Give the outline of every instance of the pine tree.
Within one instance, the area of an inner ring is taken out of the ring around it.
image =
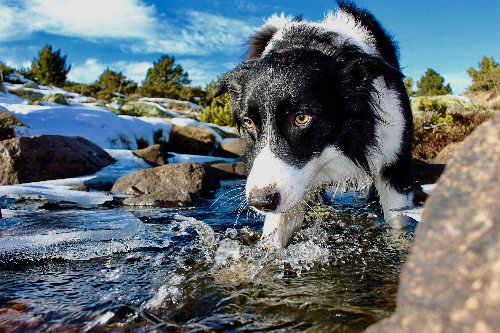
[[[413,91],[413,79],[409,77],[407,77],[406,79],[405,77],[404,83],[407,93],[409,97],[414,97],[415,95],[415,91]]]
[[[188,73],[184,71],[181,65],[175,63],[175,58],[164,54],[158,61],[153,63],[153,68],[148,69],[145,81],[143,81],[143,93],[144,93],[153,97],[162,97],[177,98],[179,97],[181,88],[189,85],[191,81],[188,78]]]
[[[453,94],[450,86],[448,83],[445,87],[444,84],[445,79],[437,73],[432,69],[428,69],[424,76],[422,76],[420,81],[417,82],[417,87],[418,89],[415,95],[418,96],[433,96],[440,95]]]
[[[62,87],[71,68],[72,65],[66,66],[66,55],[61,57],[60,50],[52,53],[52,48],[50,45],[46,45],[38,54],[38,59],[34,58],[32,64],[31,72],[38,80],[42,85],[53,85]]]
[[[104,90],[108,90],[112,92],[123,92],[132,82],[131,80],[127,79],[127,77],[120,72],[118,73],[113,71],[108,68],[102,73],[96,83],[100,87]]]
[[[470,90],[488,90],[495,89],[498,91],[500,84],[500,66],[493,58],[488,58],[485,56],[483,56],[482,62],[478,63],[480,70],[478,71],[473,68],[469,68],[467,71],[469,75],[473,80],[473,84],[470,88]]]

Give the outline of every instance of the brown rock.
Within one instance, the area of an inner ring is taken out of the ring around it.
[[[433,163],[438,164],[445,164],[451,159],[453,155],[460,147],[462,143],[463,142],[452,142],[445,147],[445,148],[440,151],[434,159]]]
[[[422,220],[417,227],[412,252],[402,272],[397,303],[397,311],[390,317],[369,328],[367,332],[496,332],[500,326],[500,206],[499,202],[500,194],[500,117],[498,116],[479,127],[468,137],[447,165],[446,169],[425,205]]]
[[[0,141],[0,184],[2,185],[32,182],[55,179],[69,178],[92,174],[115,162],[111,156],[98,146],[82,137],[74,136],[70,137],[58,135],[42,135],[35,137],[21,137]]]
[[[166,149],[169,151],[183,154],[206,155],[213,155],[215,151],[215,146],[216,142],[215,137],[211,131],[203,127],[185,126],[186,127],[178,126],[174,126],[171,132],[168,144]]]
[[[231,158],[235,157],[239,157],[243,156],[244,152],[243,149],[243,143],[241,139],[236,139],[234,140],[228,141],[221,144],[219,148],[218,152],[221,157],[227,157]]]
[[[90,190],[87,186],[82,184],[83,185],[78,185],[71,188],[69,189],[72,190],[79,191],[83,191],[88,192]]]
[[[149,164],[154,167],[163,165],[168,164],[168,159],[169,155],[167,151],[163,145],[158,144],[142,149],[132,151],[135,155],[145,160]]]
[[[211,166],[216,172],[220,180],[221,179],[242,179],[246,178],[246,167],[244,162],[239,162],[237,163],[226,163],[212,164]]]
[[[215,171],[209,166],[199,163],[189,163],[170,164],[150,169],[141,170],[118,179],[111,190],[138,196],[133,199],[127,198],[124,204],[140,204],[141,201],[145,205],[158,205],[177,206],[181,204],[185,205],[192,200],[193,195],[207,195],[220,188],[220,182]]]

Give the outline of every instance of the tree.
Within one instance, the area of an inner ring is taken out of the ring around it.
[[[145,81],[143,81],[142,92],[146,95],[153,97],[162,97],[177,98],[179,97],[181,88],[189,85],[191,81],[188,78],[188,73],[184,71],[181,65],[175,63],[175,58],[164,54],[158,61],[153,63],[153,68],[148,69]]]
[[[473,90],[482,90],[487,91],[492,89],[496,89],[497,93],[500,85],[500,66],[493,58],[488,58],[485,56],[483,56],[482,62],[478,63],[480,70],[478,71],[473,68],[469,68],[467,71],[469,75],[473,80],[473,85],[468,89]]]
[[[422,76],[420,81],[416,83],[418,89],[415,95],[418,96],[433,96],[440,95],[453,94],[450,85],[448,84],[444,86],[445,79],[437,73],[432,69],[428,69],[424,76]]]
[[[125,94],[134,93],[137,88],[137,84],[128,78],[120,72],[118,73],[107,68],[101,75],[95,84],[103,90]]]
[[[415,95],[415,90],[414,92],[412,88],[413,86],[413,79],[409,77],[407,77],[406,79],[405,77],[404,83],[407,93],[409,97],[414,97]]]
[[[66,56],[60,56],[60,49],[53,53],[51,45],[46,45],[38,54],[38,59],[34,58],[32,63],[32,67],[31,71],[41,84],[46,85],[53,85],[62,87],[71,68],[72,65],[66,66]]]

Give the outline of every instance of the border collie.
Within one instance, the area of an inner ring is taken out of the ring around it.
[[[406,227],[411,219],[401,211],[413,206],[411,145],[413,134],[412,116],[409,100],[402,79],[396,46],[372,14],[348,2],[341,1],[337,12],[328,14],[324,21],[317,23],[281,16],[272,16],[254,36],[250,37],[245,61],[232,70],[222,75],[214,96],[229,92],[233,106],[233,116],[238,125],[244,146],[248,174],[246,196],[249,205],[259,213],[266,214],[262,237],[269,237],[277,248],[287,247],[293,232],[302,227],[305,206],[314,193],[326,184],[351,184],[369,179],[378,194],[386,223],[396,228]]]

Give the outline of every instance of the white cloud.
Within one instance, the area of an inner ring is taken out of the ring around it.
[[[218,15],[203,13],[195,11],[190,11],[185,14],[184,19],[186,23],[184,26],[168,27],[164,27],[164,31],[155,38],[148,39],[131,46],[131,50],[136,53],[163,53],[191,55],[205,55],[219,51],[228,51],[235,48],[241,48],[248,37],[257,30],[258,27],[253,27],[241,20],[228,18]]]
[[[6,41],[24,39],[36,32],[45,32],[50,34],[83,38],[88,40],[126,38],[148,38],[154,30],[158,23],[155,17],[156,11],[155,6],[148,6],[137,0],[108,0],[104,1],[96,0],[21,0],[15,3],[7,0],[0,0],[0,40]]]
[[[244,21],[196,11],[178,14],[175,25],[170,25],[168,21],[163,19],[154,6],[148,6],[141,0],[36,0],[21,0],[15,3],[7,0],[0,0],[0,42],[26,39],[35,33],[40,32],[61,36],[80,38],[94,42],[128,40],[127,46],[120,43],[121,47],[136,53],[162,53],[186,55],[205,55],[213,52],[235,48],[241,48],[245,41],[257,28],[249,25]]]
[[[120,72],[128,78],[139,84],[145,79],[147,71],[152,65],[152,63],[146,62],[134,62],[120,61],[109,63],[102,62],[96,59],[89,58],[82,64],[73,64],[70,72],[67,78],[69,81],[89,84],[95,82],[104,71],[108,68],[113,71]]]

